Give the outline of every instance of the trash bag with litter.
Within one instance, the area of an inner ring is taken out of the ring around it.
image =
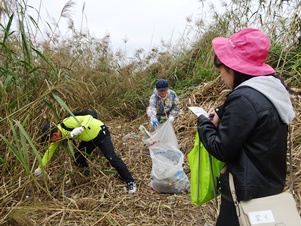
[[[144,143],[148,146],[150,152],[150,156],[152,160],[152,166],[150,187],[158,192],[163,193],[177,193],[190,192],[190,183],[188,178],[183,169],[184,158],[184,154],[179,150],[178,145],[177,139],[171,122],[167,121],[154,131],[155,132],[150,133],[144,128],[139,128],[145,135],[143,139]]]

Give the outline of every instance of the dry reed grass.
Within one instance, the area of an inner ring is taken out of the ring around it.
[[[0,188],[1,199],[0,204],[1,225],[83,225],[91,226],[122,225],[132,226],[137,225],[195,225],[214,224],[218,209],[212,201],[199,206],[194,206],[191,202],[189,194],[159,194],[149,187],[151,167],[151,161],[148,150],[139,137],[135,136],[124,138],[125,135],[141,135],[138,127],[142,124],[147,127],[148,119],[144,116],[133,121],[124,120],[120,118],[106,122],[112,134],[112,139],[118,154],[125,162],[135,178],[138,185],[138,191],[134,194],[127,194],[125,184],[119,180],[117,174],[108,173],[104,170],[111,169],[106,159],[96,150],[92,154],[94,158],[90,161],[91,175],[87,178],[75,167],[69,154],[63,151],[59,151],[54,155],[53,159],[46,169],[47,173],[45,180],[41,177],[36,180],[32,177],[24,177],[22,172],[7,172],[2,175],[2,182]],[[187,106],[201,106],[205,109],[221,104],[227,92],[219,77],[216,80],[200,86],[191,93],[190,97],[181,100],[181,110],[179,118],[175,121],[174,126],[181,149],[186,156],[193,147],[196,128],[196,116],[188,110]],[[300,204],[301,196],[301,171],[300,160],[301,156],[300,135],[300,112],[301,104],[299,95],[292,95],[293,102],[297,116],[292,125],[293,151],[293,163],[296,199],[300,213],[301,208]],[[184,171],[189,175],[189,166],[185,157]],[[14,173],[19,177],[10,177]]]

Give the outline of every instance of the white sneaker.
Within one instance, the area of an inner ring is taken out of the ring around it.
[[[136,183],[132,181],[133,182],[130,182],[126,185],[128,185],[128,193],[135,193],[137,189]]]

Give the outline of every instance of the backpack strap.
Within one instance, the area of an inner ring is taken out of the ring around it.
[[[72,128],[67,127],[63,122],[59,124],[61,125],[61,127],[66,130],[68,131],[72,131],[74,129]]]
[[[70,117],[79,116],[91,115],[93,118],[97,119],[97,112],[95,110],[91,110],[90,109],[86,110],[77,112],[73,112],[73,116],[71,114],[67,114],[65,117],[65,118]],[[72,128],[67,127],[63,122],[59,124],[61,125],[61,127],[66,130],[68,131],[72,131],[74,129]],[[90,129],[89,126],[88,128]]]

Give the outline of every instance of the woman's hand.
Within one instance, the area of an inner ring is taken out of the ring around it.
[[[218,115],[216,113],[214,109],[215,108],[211,108],[208,113],[209,117],[209,120],[216,126],[214,127],[218,127],[219,123],[220,123],[220,119]]]

